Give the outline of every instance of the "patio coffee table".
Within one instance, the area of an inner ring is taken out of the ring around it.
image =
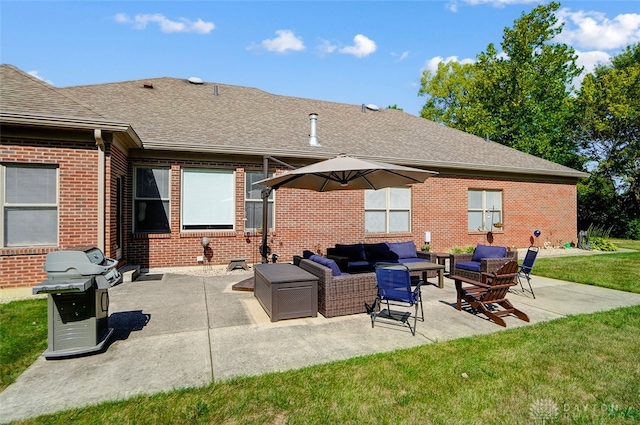
[[[440,264],[423,261],[418,262],[414,262],[404,263],[407,267],[410,272],[421,271],[423,280],[426,284],[427,280],[427,271],[432,270],[438,270],[438,287],[442,289],[444,286],[444,272],[445,266]]]

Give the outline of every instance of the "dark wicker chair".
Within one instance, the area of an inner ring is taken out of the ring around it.
[[[333,276],[331,269],[315,262],[305,259],[300,259],[299,267],[318,277],[318,312],[327,318],[339,316],[363,313],[367,312],[366,304],[373,305],[377,295],[377,282],[375,272],[354,274],[347,274],[340,276]]]
[[[513,260],[518,261],[518,253],[516,249],[512,251],[506,251],[505,257],[497,258],[483,258],[480,261],[480,267],[479,271],[472,271],[456,267],[456,264],[460,262],[467,262],[471,261],[474,255],[473,253],[463,254],[450,254],[450,275],[454,275],[464,277],[471,280],[480,281],[483,273],[490,273],[495,271],[507,262]]]

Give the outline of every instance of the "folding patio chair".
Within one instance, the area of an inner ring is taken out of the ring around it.
[[[534,265],[539,249],[539,247],[531,246],[528,249],[525,257],[522,264],[519,265],[518,273],[517,278],[523,293],[529,291],[535,300],[535,296],[530,282],[531,278],[530,274]],[[525,289],[522,280],[525,277],[529,287],[528,291]]]
[[[377,290],[377,295],[374,305],[371,309],[371,313],[372,328],[375,324],[376,318],[381,317],[388,319],[396,320],[409,326],[411,332],[414,337],[418,318],[418,304],[420,305],[421,315],[421,320],[424,321],[424,313],[422,303],[421,292],[422,280],[417,281],[413,280],[407,267],[402,264],[377,263],[376,266]],[[413,318],[413,327],[409,321],[411,312],[392,311],[390,305],[404,307],[415,307]],[[386,309],[381,308],[383,303],[386,303]],[[381,307],[378,312],[376,307]]]

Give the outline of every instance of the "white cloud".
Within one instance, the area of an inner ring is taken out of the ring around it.
[[[290,50],[295,51],[303,51],[305,48],[302,38],[297,37],[292,31],[288,30],[276,30],[277,37],[273,39],[268,39],[261,42],[262,47],[269,51],[280,53],[285,53]]]
[[[611,57],[608,53],[601,51],[591,51],[587,52],[575,51],[578,57],[576,62],[578,66],[584,67],[583,75],[592,72],[593,72],[596,66],[605,64],[610,63]]]
[[[333,45],[330,41],[321,39],[320,43],[316,48],[316,49],[321,55],[325,55],[333,53],[336,50],[337,46]]]
[[[608,19],[604,13],[592,11],[579,11],[573,12],[566,7],[556,13],[559,21],[565,23],[562,33],[557,36],[556,40],[560,42],[581,47],[587,49],[608,50],[621,48],[640,41],[640,13],[631,13],[618,15],[612,19]]]
[[[602,51],[590,51],[586,52],[576,51],[577,58],[576,63],[578,66],[583,67],[583,72],[572,81],[573,86],[578,88],[580,87],[585,76],[594,71],[596,66],[610,63],[611,56],[607,53]]]
[[[520,4],[539,3],[539,0],[449,0],[446,5],[446,8],[453,12],[457,12],[460,2],[466,3],[471,6],[474,6],[488,4],[494,7],[501,8],[507,5]]]
[[[408,51],[404,51],[404,53],[403,51],[399,58],[399,61],[401,61],[405,59],[409,56],[409,52]]]
[[[39,75],[39,71],[35,70],[33,71],[28,71],[27,73],[32,76],[50,85],[53,85],[53,82],[50,80],[46,79],[43,77]]]
[[[209,34],[215,27],[214,23],[204,21],[199,18],[195,21],[184,18],[180,18],[176,21],[170,20],[161,14],[138,14],[133,19],[123,13],[117,13],[114,18],[115,22],[121,24],[132,24],[134,29],[142,30],[146,28],[149,23],[157,23],[163,33],[190,32],[201,34]]]
[[[345,47],[339,50],[340,53],[346,54],[350,54],[360,58],[367,56],[376,51],[377,49],[376,43],[372,40],[361,34],[357,34],[353,40],[355,45]]]
[[[460,60],[459,61],[457,56],[450,56],[446,58],[440,56],[436,56],[426,61],[424,66],[420,70],[421,74],[426,70],[431,71],[429,72],[436,73],[439,63],[459,62],[461,64],[468,64],[475,63],[475,59],[467,58]]]

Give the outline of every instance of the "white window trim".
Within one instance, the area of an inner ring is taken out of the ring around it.
[[[203,167],[185,167],[181,169],[180,205],[180,233],[200,233],[204,232],[211,233],[215,233],[232,232],[236,230],[237,213],[236,212],[236,198],[237,174],[235,170],[225,169],[226,168]],[[184,192],[184,171],[200,171],[225,172],[231,174],[233,183],[232,188],[233,216],[231,227],[224,229],[209,229],[205,228],[199,229],[184,229],[184,225],[183,221],[184,217],[184,203],[185,199]]]
[[[171,198],[172,176],[171,167],[166,166],[146,165],[136,165],[133,170],[133,184],[132,193],[133,200],[131,208],[132,208],[131,216],[133,233],[142,234],[155,234],[159,233],[166,234],[171,234]],[[136,220],[136,201],[153,200],[159,200],[164,201],[169,201],[168,216],[169,225],[170,229],[168,233],[153,231],[142,231],[137,229]],[[159,169],[168,170],[169,174],[168,183],[168,197],[154,198],[137,197],[137,170],[142,168],[151,169]]]
[[[489,189],[469,188],[467,192],[467,201],[468,203],[469,192],[473,191],[482,193],[482,208],[467,208],[467,226],[468,232],[481,232],[498,231],[502,231],[502,229],[493,228],[485,228],[486,221],[485,216],[492,211],[500,213],[500,221],[503,222],[504,218],[504,191],[501,189]],[[501,195],[501,204],[499,209],[495,210],[496,209],[491,210],[487,204],[486,198],[487,192],[499,192]],[[469,212],[481,212],[483,220],[482,221],[482,229],[469,229]]]
[[[249,170],[245,171],[244,204],[245,215],[246,213],[246,206],[247,202],[252,203],[261,203],[264,201],[261,199],[252,199],[246,198],[246,193],[248,181],[246,175],[250,173],[263,173],[263,171]],[[272,199],[268,199],[268,203],[272,205],[272,212],[273,216],[272,219],[273,225],[269,227],[269,231],[275,231],[276,227],[276,220],[275,216],[276,206],[276,191],[272,189],[271,193]],[[260,228],[247,227],[245,220],[245,231],[256,231]],[[268,178],[273,177],[273,173],[269,171]]]
[[[59,246],[60,234],[60,177],[59,166],[56,164],[39,164],[17,163],[0,163],[0,248],[20,248],[33,246],[36,247],[55,247]],[[49,208],[56,207],[56,241],[53,245],[49,243],[33,244],[27,246],[17,245],[11,245],[7,246],[5,243],[5,208],[20,208],[22,207]],[[54,168],[56,172],[56,204],[46,203],[8,204],[6,201],[6,167],[39,168]]]
[[[386,219],[384,232],[369,232],[365,229],[365,234],[388,234],[411,233],[412,223],[412,191],[410,186],[409,188],[403,187],[390,187],[378,190],[385,190],[385,208],[366,208],[366,197],[365,200],[365,209],[364,207],[365,216],[367,211],[384,211]],[[409,205],[408,209],[390,208],[391,198],[391,189],[409,189],[409,199],[408,201]],[[404,211],[408,212],[408,230],[396,231],[390,231],[390,216],[392,211]],[[366,227],[366,217],[365,219],[365,225]]]

